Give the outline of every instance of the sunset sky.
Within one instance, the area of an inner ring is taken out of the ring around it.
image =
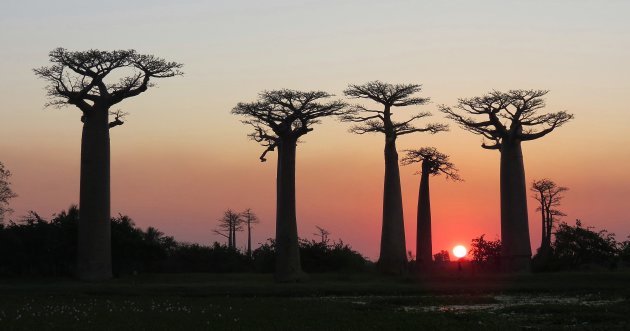
[[[80,111],[72,108],[46,108],[45,82],[36,78],[31,68],[48,65],[48,51],[60,46],[70,50],[105,49],[133,49],[183,63],[185,76],[155,81],[158,86],[115,107],[130,113],[124,126],[112,128],[112,214],[129,214],[140,227],[154,226],[181,241],[208,243],[224,239],[211,233],[223,210],[252,208],[263,221],[253,232],[256,244],[275,234],[275,153],[263,164],[258,158],[263,148],[247,138],[248,128],[229,112],[240,101],[254,101],[259,91],[282,88],[328,91],[342,98],[345,86],[377,80],[393,83],[422,83],[422,96],[431,97],[431,104],[395,112],[399,119],[418,111],[430,111],[435,115],[428,121],[450,123],[452,131],[435,135],[419,133],[398,138],[398,151],[432,145],[450,156],[466,182],[458,183],[433,176],[431,183],[434,251],[468,243],[482,233],[492,240],[499,236],[499,152],[481,149],[481,138],[459,128],[436,111],[439,104],[454,105],[459,97],[479,96],[493,89],[548,89],[547,110],[572,112],[576,119],[541,140],[523,143],[527,181],[547,177],[570,188],[561,206],[571,224],[577,218],[598,229],[606,228],[624,240],[630,233],[630,176],[627,171],[630,160],[630,35],[630,1],[370,1],[275,1],[61,1],[3,1],[0,7],[0,160],[12,173],[13,190],[20,196],[12,201],[15,221],[32,209],[46,218],[79,201]],[[381,223],[384,136],[355,135],[348,133],[349,125],[329,118],[304,138],[297,151],[297,199],[299,236],[312,239],[317,224],[370,258],[378,257]],[[413,176],[419,167],[400,167],[408,249],[414,251],[416,210],[419,176]],[[540,244],[540,223],[534,199],[529,199],[530,227],[533,249]],[[245,233],[239,233],[239,246],[245,246]]]

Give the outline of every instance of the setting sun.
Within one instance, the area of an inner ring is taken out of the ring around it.
[[[467,249],[463,246],[462,245],[458,245],[453,248],[453,253],[455,257],[460,258],[464,257],[467,253]]]

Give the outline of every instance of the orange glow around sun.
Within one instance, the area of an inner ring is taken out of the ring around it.
[[[458,245],[454,247],[452,251],[454,256],[458,258],[462,258],[467,255],[467,250],[464,246],[460,245]]]

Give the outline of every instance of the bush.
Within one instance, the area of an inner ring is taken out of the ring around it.
[[[609,233],[605,230],[595,232],[592,227],[582,227],[582,223],[576,219],[576,226],[571,226],[564,222],[560,223],[555,234],[555,240],[552,246],[552,253],[550,263],[550,269],[575,269],[589,265],[596,265],[610,268],[615,267],[619,256],[619,249],[613,233]]]
[[[361,254],[353,250],[341,241],[330,243],[327,241],[322,242],[313,240],[299,239],[300,258],[302,269],[306,272],[311,273],[334,272],[359,272],[367,270],[369,263]],[[254,269],[259,272],[269,273],[275,271],[275,241],[269,238],[266,243],[262,244],[259,248],[253,251],[253,259]]]
[[[477,238],[472,239],[471,246],[471,252],[473,259],[473,263],[474,263],[483,269],[496,270],[500,270],[501,260],[501,241],[497,239],[493,241],[485,240],[484,238],[485,234]]]

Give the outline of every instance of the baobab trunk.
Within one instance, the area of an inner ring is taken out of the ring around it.
[[[417,227],[416,250],[416,270],[427,270],[432,264],[432,244],[431,221],[430,193],[429,188],[430,170],[426,161],[423,161],[419,192],[417,216]]]
[[[295,173],[296,143],[295,139],[288,138],[279,142],[278,147],[277,186],[276,232],[276,266],[275,277],[276,281],[285,282],[298,281],[304,276],[301,268],[298,243],[296,216],[295,183]]]
[[[501,213],[502,262],[505,270],[510,271],[530,271],[531,250],[528,223],[527,199],[523,159],[520,141],[506,141],[501,144],[500,179]]]
[[[382,229],[380,253],[378,264],[379,269],[385,273],[399,274],[404,272],[407,263],[404,227],[402,199],[398,161],[398,155],[396,149],[396,136],[386,136],[386,140],[384,152],[385,160],[385,168]]]
[[[84,112],[81,151],[80,188],[80,202],[78,232],[77,278],[84,280],[97,281],[112,278],[111,248],[110,191],[110,151],[108,109],[95,107],[90,112]]]

